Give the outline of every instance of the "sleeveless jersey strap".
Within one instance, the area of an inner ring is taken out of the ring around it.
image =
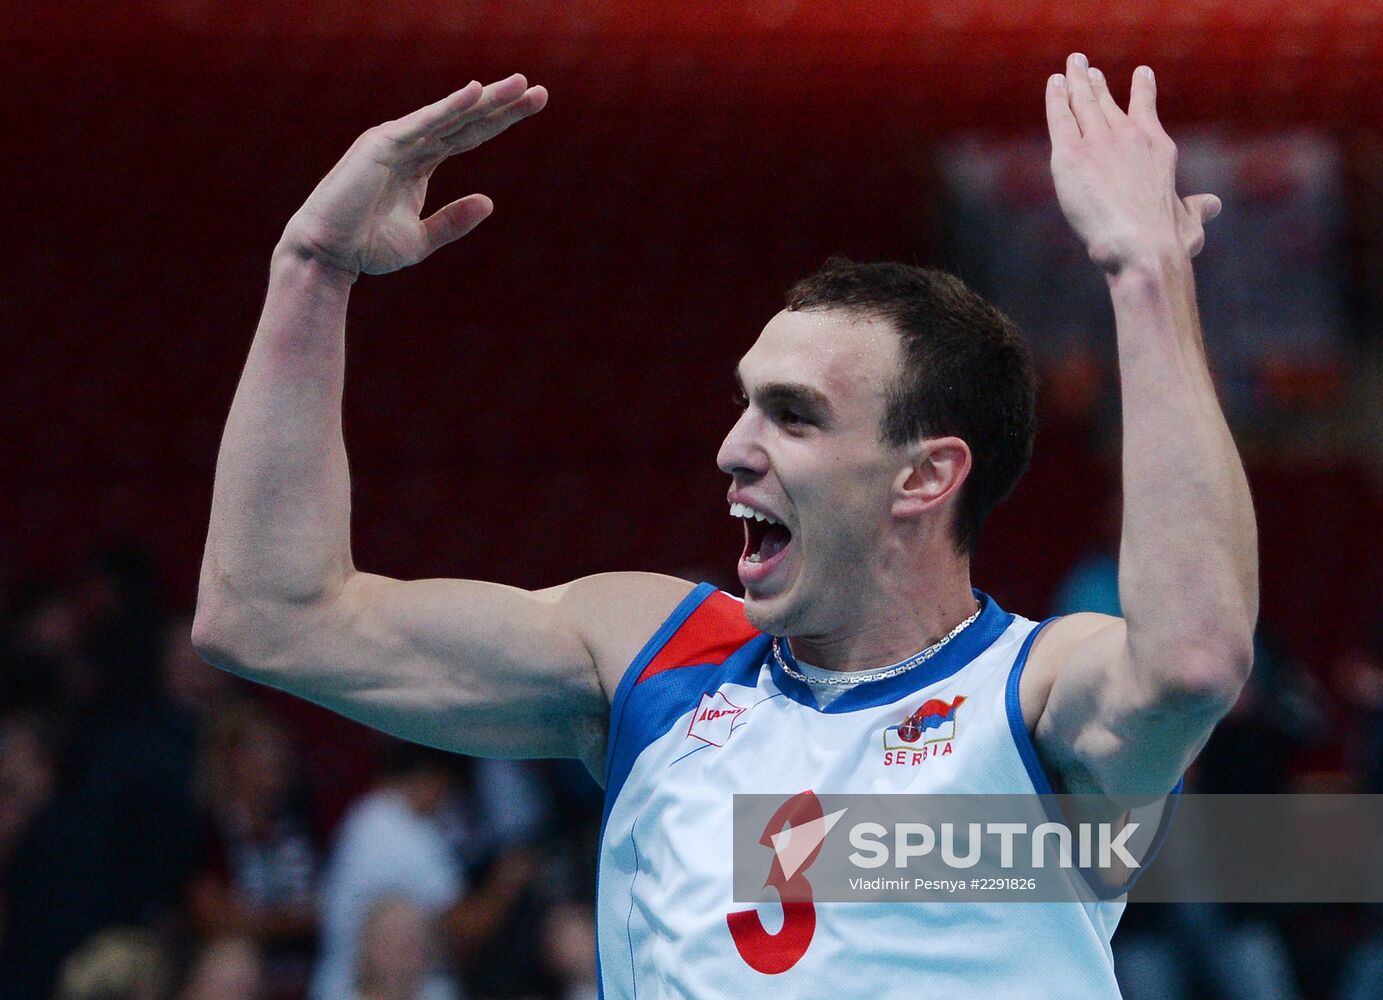
[[[637,685],[665,671],[687,666],[711,664],[720,665],[759,633],[745,618],[742,604],[731,596],[719,591],[712,591],[684,619],[653,654],[637,677]]]
[[[639,752],[667,731],[673,719],[695,707],[697,694],[735,655],[742,652],[741,660],[752,660],[756,650],[747,648],[763,637],[745,618],[742,603],[707,583],[700,584],[685,597],[645,645],[624,673],[612,699],[608,730],[606,770],[607,810]]]

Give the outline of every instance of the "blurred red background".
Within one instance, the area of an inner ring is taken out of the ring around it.
[[[307,2],[12,5],[0,14],[9,258],[0,276],[3,547],[10,572],[61,572],[102,539],[131,538],[155,552],[173,597],[191,603],[219,432],[256,320],[276,235],[307,192],[360,131],[466,83],[523,71],[553,94],[544,115],[441,171],[434,203],[477,189],[494,197],[497,213],[472,236],[408,272],[360,281],[352,302],[346,434],[353,461],[357,563],[396,576],[463,575],[536,586],[607,568],[730,573],[739,543],[713,453],[732,416],[729,373],[792,281],[834,252],[938,264],[933,149],[961,130],[1041,131],[1042,80],[1079,48],[1121,82],[1139,61],[1155,65],[1168,129],[1216,120],[1254,129],[1310,124],[1335,132],[1350,152],[1355,306],[1363,334],[1377,324],[1378,137],[1383,116],[1383,2],[1168,2],[794,4],[792,0],[691,6],[629,0],[455,4]],[[1368,457],[1339,437],[1287,451],[1251,434],[1246,442],[1262,532],[1265,619],[1295,653],[1320,667],[1361,637],[1377,604],[1380,497]],[[1047,405],[1033,473],[991,521],[974,579],[1021,613],[1042,615],[1061,576],[1096,540],[1112,477],[1093,423]]]

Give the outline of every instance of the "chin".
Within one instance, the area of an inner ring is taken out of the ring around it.
[[[774,635],[788,635],[793,633],[795,610],[787,594],[777,594],[772,596],[755,598],[746,591],[744,601],[744,610],[747,620],[759,631]]]

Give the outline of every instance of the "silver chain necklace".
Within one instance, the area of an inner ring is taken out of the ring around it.
[[[776,636],[772,639],[772,653],[779,667],[789,676],[807,685],[851,685],[896,677],[911,670],[932,658],[952,640],[978,619],[981,612],[981,605],[977,600],[975,612],[957,625],[942,639],[906,660],[886,670],[876,673],[860,672],[842,673],[828,677],[811,677],[790,666],[782,655],[781,648],[783,640]]]

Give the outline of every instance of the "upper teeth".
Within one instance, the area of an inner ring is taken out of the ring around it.
[[[762,512],[756,510],[742,503],[731,503],[730,508],[731,516],[762,521],[776,525],[781,523],[774,518]]]

